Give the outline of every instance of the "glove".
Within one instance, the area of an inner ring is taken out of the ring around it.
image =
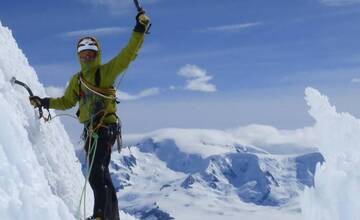
[[[45,109],[49,109],[49,98],[41,98],[37,96],[30,96],[29,99],[32,106],[33,104],[34,108],[37,108],[44,107]]]
[[[145,16],[145,11],[143,11],[139,12],[136,16],[136,24],[134,28],[134,32],[145,33],[146,29],[150,22],[150,18],[146,15]]]

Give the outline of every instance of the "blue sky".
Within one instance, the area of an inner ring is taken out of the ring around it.
[[[127,132],[142,132],[164,127],[209,128],[225,129],[252,123],[268,124],[280,128],[296,128],[310,125],[314,122],[307,114],[307,107],[303,97],[306,86],[312,86],[327,94],[340,111],[348,111],[360,118],[360,105],[356,102],[360,84],[360,0],[244,0],[207,0],[187,1],[143,0],[143,4],[152,20],[153,26],[137,59],[130,67],[120,87],[124,100],[119,107]],[[134,23],[135,9],[131,0],[77,0],[49,1],[40,0],[36,1],[9,1],[1,3],[0,12],[0,22],[11,29],[19,45],[37,72],[40,81],[46,86],[64,87],[70,76],[79,70],[75,49],[76,40],[82,35],[90,33],[100,40],[103,50],[103,61],[109,60],[126,44]]]

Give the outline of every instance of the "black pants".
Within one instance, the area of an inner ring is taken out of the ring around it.
[[[98,132],[98,140],[97,144],[96,151],[92,150],[89,156],[89,165],[91,162],[94,155],[94,160],[92,165],[91,172],[89,178],[89,182],[94,194],[94,203],[93,216],[99,217],[103,220],[120,220],[119,216],[118,203],[115,189],[112,182],[108,167],[110,162],[111,156],[111,148],[114,143],[116,139],[116,130],[115,125],[110,125],[106,128],[100,128]],[[86,152],[89,153],[88,149],[89,143],[90,138],[87,138],[85,148]],[[92,138],[91,142],[92,146],[94,142],[94,138]]]

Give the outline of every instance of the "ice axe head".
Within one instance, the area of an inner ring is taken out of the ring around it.
[[[13,76],[10,80],[11,85],[14,85],[16,81],[16,78],[14,77]]]
[[[144,11],[140,4],[138,0],[133,0],[136,8],[138,12],[144,12]]]

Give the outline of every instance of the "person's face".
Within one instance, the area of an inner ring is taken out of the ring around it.
[[[79,57],[82,62],[87,63],[94,61],[96,58],[96,56],[97,52],[92,50],[84,50],[79,53]]]

